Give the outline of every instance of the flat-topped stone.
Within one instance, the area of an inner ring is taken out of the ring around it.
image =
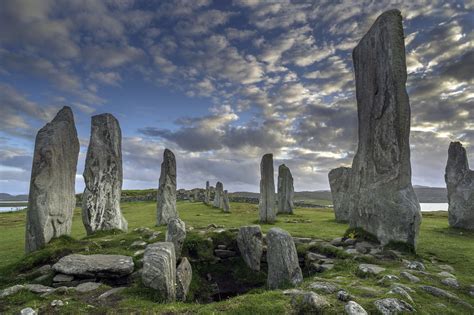
[[[134,264],[131,257],[122,255],[106,255],[100,254],[90,255],[72,254],[62,258],[55,264],[52,267],[54,271],[60,273],[68,275],[75,275],[83,277],[92,277],[96,276],[102,278],[116,278],[130,275],[134,269]]]

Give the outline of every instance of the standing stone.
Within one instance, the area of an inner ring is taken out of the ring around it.
[[[288,232],[279,228],[271,228],[267,234],[267,253],[268,273],[267,284],[270,289],[276,289],[287,284],[296,285],[300,284],[303,280],[302,272],[300,268],[296,248],[292,237]]]
[[[170,242],[174,244],[176,260],[180,259],[183,245],[186,235],[185,222],[178,218],[174,218],[169,220],[168,224],[165,238],[166,242]]]
[[[340,167],[330,171],[328,175],[329,181],[333,202],[333,207],[336,221],[341,222],[348,222],[350,217],[350,204],[349,206],[350,199],[349,188],[350,180],[351,168],[345,167]]]
[[[260,264],[262,256],[263,248],[263,235],[261,229],[259,225],[255,225],[251,226],[246,226],[240,227],[237,237],[237,242],[240,253],[244,261],[250,269],[256,271],[260,271]]]
[[[223,185],[221,182],[217,182],[216,184],[214,200],[213,201],[213,205],[214,207],[222,209],[223,207]]]
[[[27,253],[40,249],[49,242],[52,238],[70,234],[73,214],[76,202],[75,195],[75,179],[79,149],[79,142],[71,108],[63,107],[52,121],[39,130],[36,137],[31,176],[26,224],[25,249]]]
[[[230,211],[230,204],[228,196],[228,194],[227,190],[224,190],[223,195],[223,200],[222,204],[224,212],[229,213]]]
[[[448,151],[448,159],[445,174],[445,180],[447,185],[449,208],[448,207],[449,219],[449,225],[452,227],[474,230],[474,171],[469,169],[469,166],[466,151],[460,142],[451,142]]]
[[[273,223],[276,217],[275,204],[275,190],[274,179],[273,158],[273,154],[265,154],[262,158],[260,166],[261,173],[260,188],[259,213],[260,218],[260,222],[265,223]]]
[[[174,218],[178,218],[178,214],[176,208],[176,161],[173,152],[168,149],[165,149],[161,166],[161,172],[159,181],[159,185],[157,197],[157,225],[164,225],[168,224],[169,220]]]
[[[82,220],[88,235],[97,231],[117,229],[127,231],[128,224],[121,212],[120,203],[123,176],[122,165],[121,138],[122,138],[119,123],[113,115],[107,113],[92,117],[91,132],[90,140],[86,158],[84,174],[85,188],[82,199]]]
[[[357,104],[358,110],[359,138],[358,149],[353,161],[350,186],[351,200],[350,228],[360,228],[376,236],[383,246],[392,241],[406,243],[415,249],[421,220],[420,207],[411,183],[411,172],[409,138],[410,126],[410,107],[405,85],[407,76],[405,58],[404,38],[401,13],[397,10],[390,10],[379,16],[368,32],[353,51],[353,58],[355,70]]]
[[[176,290],[177,300],[185,301],[187,297],[192,279],[192,269],[191,265],[186,257],[183,258],[177,268],[176,273],[176,278],[177,276],[176,282],[177,286]]]
[[[208,205],[210,204],[210,192],[209,181],[206,181],[206,187],[204,199],[205,204]]]
[[[278,180],[278,213],[293,214],[293,210],[294,206],[293,202],[294,192],[293,178],[290,170],[285,164],[279,165]]]
[[[173,243],[169,242],[156,242],[158,243],[151,244],[146,247],[143,260],[142,279],[144,286],[157,290],[161,298],[166,301],[171,302],[176,299],[176,261],[174,247]]]

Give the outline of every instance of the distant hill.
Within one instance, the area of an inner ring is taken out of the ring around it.
[[[0,193],[0,201],[27,201],[28,199],[28,195],[13,195],[6,193]]]

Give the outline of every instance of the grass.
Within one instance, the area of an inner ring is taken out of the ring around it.
[[[164,227],[154,227],[156,206],[154,202],[131,202],[122,204],[122,210],[129,224],[129,233],[102,233],[87,238],[82,222],[79,208],[75,211],[71,237],[63,237],[54,241],[43,250],[28,256],[23,256],[24,244],[25,211],[0,214],[0,288],[20,281],[8,276],[17,274],[34,266],[53,261],[67,251],[87,253],[118,253],[130,255],[135,251],[127,247],[135,240],[140,238],[140,234],[132,229],[139,227],[147,227],[157,231],[164,231]],[[220,302],[208,304],[184,303],[158,304],[146,289],[139,287],[132,287],[122,294],[122,298],[112,308],[123,313],[136,312],[140,310],[163,313],[184,313],[188,312],[204,314],[222,313],[235,314],[275,314],[288,313],[291,307],[290,298],[282,295],[280,291],[269,291],[262,289],[254,289],[248,293]],[[446,212],[423,213],[417,256],[410,254],[410,258],[423,260],[429,272],[435,274],[440,271],[432,261],[442,264],[448,264],[455,268],[455,274],[462,285],[474,284],[474,232],[465,231],[449,228]],[[344,252],[319,244],[312,246],[311,250],[328,254],[337,258],[335,269],[320,275],[329,281],[339,281],[340,285],[357,297],[357,301],[370,312],[374,312],[373,299],[387,296],[388,288],[380,287],[372,277],[362,279],[356,275],[358,262],[347,258]],[[347,225],[336,222],[330,209],[297,208],[294,215],[279,215],[275,224],[260,224],[264,233],[274,226],[282,227],[294,236],[317,238],[327,240],[342,236],[347,230]],[[196,230],[204,229],[211,223],[228,228],[259,223],[257,205],[241,203],[231,203],[231,213],[227,214],[218,209],[208,207],[200,203],[178,202],[178,211],[188,227],[192,226]],[[24,291],[4,301],[15,312],[23,306],[41,305],[53,299],[61,298],[69,301],[68,305],[61,309],[63,313],[94,313],[101,314],[112,311],[106,307],[89,308],[92,303],[84,295],[78,300],[69,296],[52,296],[45,299]],[[205,261],[212,257],[212,249],[205,243],[209,235],[215,244],[220,243],[235,247],[229,234],[210,233],[206,238],[199,237],[198,233],[189,233],[185,245],[187,253]],[[440,313],[433,301],[445,303],[448,307],[443,313],[448,314],[467,314],[466,309],[452,302],[434,298],[406,281],[400,280],[406,285],[412,286],[417,291],[411,295],[415,301],[414,307],[422,314]],[[233,276],[241,279],[242,283],[254,280],[262,283],[262,277],[252,278],[236,260]],[[399,274],[400,264],[392,262],[378,262],[388,269],[384,274]],[[334,294],[326,296],[333,306],[335,312],[342,312],[344,304],[336,300]],[[428,284],[447,289],[436,279],[421,275],[422,284]],[[463,288],[455,293],[473,305],[474,299],[467,294],[467,289]],[[191,290],[200,290],[203,279],[195,278]],[[308,250],[308,245],[298,245],[298,251]],[[303,286],[315,280],[307,277]],[[207,267],[203,265],[199,267],[204,272]],[[375,292],[370,292],[369,288],[376,288]],[[159,241],[165,236],[162,232]]]

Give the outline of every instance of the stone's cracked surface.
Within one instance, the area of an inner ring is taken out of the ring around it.
[[[240,253],[244,261],[250,269],[256,271],[260,271],[260,264],[262,256],[263,250],[263,236],[260,225],[254,225],[252,226],[246,226],[240,227],[237,237],[237,242]]]
[[[53,238],[63,235],[70,235],[73,213],[76,204],[75,191],[75,179],[79,149],[79,143],[72,110],[68,107],[63,107],[57,114],[53,120],[38,131],[35,142],[31,175],[26,223],[25,248],[26,253],[38,250],[48,243]]]
[[[290,170],[285,164],[279,165],[278,174],[277,191],[278,213],[292,214],[293,212],[294,205],[293,201],[294,197],[294,191],[293,178]]]
[[[186,237],[186,227],[185,222],[177,218],[169,220],[168,224],[165,238],[166,242],[170,242],[174,244],[176,260],[180,260],[183,245]]]
[[[151,244],[146,247],[143,260],[143,268],[141,274],[144,286],[157,290],[161,298],[169,302],[175,301],[176,297],[176,260],[173,242],[158,242],[157,243]]]
[[[378,300],[374,302],[374,304],[379,312],[384,315],[388,315],[402,313],[410,313],[415,311],[415,309],[409,304],[402,300],[401,300],[394,298],[386,298],[384,299]]]
[[[216,184],[214,197],[213,204],[214,207],[222,209],[223,207],[223,193],[224,193],[223,189],[223,185],[222,183],[218,181]]]
[[[286,284],[296,285],[300,284],[303,280],[302,272],[299,265],[298,257],[295,245],[291,236],[288,232],[279,228],[271,228],[267,234],[266,238],[267,246],[267,252],[268,274],[267,284],[270,289],[276,289]]]
[[[411,172],[409,138],[410,128],[410,106],[405,86],[407,75],[406,71],[404,38],[401,13],[397,10],[390,10],[379,16],[368,32],[361,40],[353,52],[353,58],[355,71],[359,132],[358,149],[353,161],[350,185],[350,227],[362,229],[375,235],[383,245],[393,242],[403,242],[415,248],[421,221],[420,207],[411,183]]]
[[[134,269],[134,264],[131,257],[122,255],[106,255],[100,254],[90,255],[72,254],[61,258],[52,268],[55,272],[67,275],[73,275],[83,277],[117,278],[124,277],[130,275]]]
[[[176,283],[177,286],[176,291],[177,300],[186,301],[192,279],[192,269],[191,265],[186,257],[183,257],[180,264],[178,266],[176,272],[176,278],[177,276]]]
[[[354,301],[350,301],[344,306],[345,314],[350,315],[366,315],[368,314],[366,310],[360,305]]]
[[[276,218],[275,199],[274,171],[273,164],[273,154],[265,154],[262,158],[260,166],[261,173],[260,188],[259,211],[260,223],[270,223],[274,222]]]
[[[474,171],[469,169],[469,166],[466,151],[460,142],[451,142],[448,151],[448,159],[445,172],[445,179],[447,186],[449,206],[448,210],[450,227],[461,228],[472,230],[474,230]]]
[[[90,140],[86,158],[84,174],[85,188],[82,199],[82,217],[85,228],[89,235],[97,231],[117,229],[127,231],[129,225],[122,214],[120,206],[120,201],[123,177],[121,143],[121,131],[118,120],[111,114],[100,114],[92,117],[91,132]]]
[[[345,167],[340,167],[330,171],[328,175],[329,182],[333,201],[333,207],[336,221],[341,222],[348,222],[350,217],[350,196],[349,189],[351,172],[351,168]]]
[[[163,161],[161,165],[161,170],[159,182],[159,186],[157,196],[157,225],[166,225],[172,218],[178,218],[178,214],[176,208],[176,160],[172,151],[166,148],[163,155]]]

